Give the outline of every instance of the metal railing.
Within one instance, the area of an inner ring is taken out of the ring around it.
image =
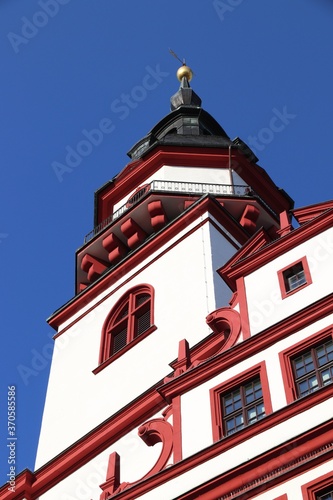
[[[220,184],[177,181],[159,180],[155,180],[150,183],[150,188],[143,191],[142,196],[138,197],[135,202],[128,208],[127,203],[122,206],[115,212],[104,220],[85,236],[84,243],[86,243],[99,233],[112,222],[113,222],[123,215],[128,209],[134,206],[149,193],[178,193],[192,195],[200,195],[211,194],[217,196],[244,196],[254,194],[248,185],[240,185]]]

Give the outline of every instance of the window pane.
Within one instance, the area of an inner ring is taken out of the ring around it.
[[[149,294],[141,294],[136,297],[136,307],[142,304],[151,298]]]
[[[321,371],[321,377],[323,385],[326,385],[332,382],[333,380],[333,367],[330,367],[325,370]]]
[[[240,390],[237,390],[227,395],[223,398],[224,400],[224,404],[225,414],[227,415],[241,408],[241,399]]]
[[[298,378],[314,370],[314,366],[312,357],[311,352],[308,352],[303,355],[295,359],[294,363],[296,374],[296,378]]]
[[[329,341],[324,344],[323,345],[316,348],[316,352],[319,366],[321,366],[325,364],[330,361],[333,361],[333,342]]]
[[[150,325],[150,309],[145,310],[144,312],[140,311],[136,318],[135,336],[139,336],[140,335],[149,329]]]
[[[316,494],[316,500],[333,500],[333,489],[330,490],[332,491],[329,491],[323,494]]]
[[[302,396],[306,395],[312,392],[318,388],[318,381],[316,376],[313,376],[306,379],[305,379],[298,384],[299,388],[299,395]]]
[[[116,353],[121,349],[126,346],[127,342],[127,324],[126,327],[119,331],[120,332],[114,333],[112,334],[113,338],[113,343],[112,354]]]
[[[261,386],[260,379],[258,379],[250,383],[245,386],[245,400],[246,404],[250,403],[262,397],[262,391]]]
[[[235,416],[227,420],[226,421],[227,436],[238,430],[242,429],[244,426],[244,422],[242,414],[239,414]]]

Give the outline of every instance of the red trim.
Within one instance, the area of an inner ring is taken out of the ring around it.
[[[256,253],[244,258],[240,261],[241,252],[237,252],[225,265],[217,271],[233,291],[236,289],[236,282],[237,278],[245,276],[262,267],[269,262],[299,245],[305,242],[309,239],[320,234],[326,230],[331,228],[333,224],[333,210],[329,210],[320,215],[313,221],[295,229],[283,237],[260,249]],[[243,246],[242,251],[245,250]]]
[[[251,334],[249,320],[249,315],[247,301],[246,289],[245,285],[245,281],[243,277],[239,277],[236,282],[238,301],[241,319],[243,338],[243,340],[250,338]]]
[[[228,213],[218,202],[209,197],[205,197],[181,216],[181,217],[168,227],[130,255],[120,263],[105,273],[93,286],[86,289],[74,298],[66,305],[58,311],[53,314],[48,320],[51,327],[56,328],[66,321],[73,315],[102,292],[118,281],[120,276],[123,276],[168,242],[183,229],[185,229],[207,211],[224,227],[218,230],[229,240],[228,236],[223,229],[230,233],[243,245],[248,238],[242,228]],[[195,227],[160,254],[157,258],[159,258],[204,224],[208,219],[210,223],[215,223],[208,216],[204,221],[200,221]],[[156,260],[154,258],[147,266]]]
[[[176,378],[171,379],[158,390],[168,402],[177,395],[182,394],[194,388],[218,374],[269,347],[278,341],[286,337],[323,317],[331,313],[333,309],[333,294],[330,295],[274,325],[261,333],[250,338],[246,341],[238,344],[232,348],[213,357],[199,365],[185,372]]]
[[[247,204],[239,221],[242,226],[251,234],[255,233],[257,220],[258,218],[260,213],[259,209],[255,206],[253,205]]]
[[[299,353],[306,350],[310,348],[314,345],[323,341],[327,338],[331,337],[333,340],[333,326],[320,331],[301,341],[285,350],[279,353],[279,357],[284,386],[286,395],[287,403],[291,403],[297,399],[297,394],[294,382],[294,376],[292,368],[291,359],[293,357]]]
[[[333,489],[333,472],[330,472],[306,484],[301,487],[302,492],[303,500],[316,500],[316,494],[320,493],[320,490],[323,490],[331,485]]]
[[[176,463],[182,460],[182,430],[181,407],[181,396],[176,396],[178,397],[173,398],[172,405],[173,427],[173,462]]]
[[[312,468],[317,464],[329,459],[333,456],[333,447],[328,452],[315,455],[313,460],[305,459],[306,455],[325,446],[333,437],[331,422],[329,421],[279,446],[269,450],[261,456],[254,458],[198,487],[189,492],[177,497],[177,500],[214,500],[233,491],[241,490],[248,482],[252,494],[263,489],[267,491],[267,486],[271,487],[295,476],[295,462],[297,458],[305,457],[300,462],[297,468],[299,473]],[[259,425],[271,420],[276,422],[269,427],[277,425],[281,420],[281,415],[279,410],[277,414],[273,414],[247,428],[242,432],[236,433],[189,457],[169,468],[165,469],[156,475],[115,496],[115,500],[132,500],[177,477],[205,462],[215,457],[223,454],[227,450],[232,449],[244,440],[250,439],[246,431],[252,430],[252,435],[264,431]],[[287,463],[293,464],[289,469],[283,470]],[[269,471],[273,471],[272,478],[267,478]],[[240,434],[244,434],[244,439],[239,440]],[[257,482],[258,478],[263,478],[262,482]]]
[[[300,225],[301,225],[319,216],[324,212],[333,208],[333,201],[332,200],[320,203],[292,210],[293,215]]]
[[[113,183],[97,194],[97,224],[106,218],[112,211],[113,206],[128,195],[163,165],[214,168],[229,168],[229,153],[228,149],[195,147],[156,146],[153,150],[148,153],[144,160],[140,160],[129,163],[118,175]],[[243,154],[236,150],[232,150],[232,167],[253,190],[268,203],[277,214],[292,208],[290,201],[276,186],[272,180],[262,168],[250,162]]]
[[[56,484],[91,460],[131,430],[162,409],[165,405],[165,400],[154,390],[162,383],[160,382],[128,406],[123,409],[74,444],[37,471],[32,476],[35,480],[32,485],[31,496],[35,498],[47,491]],[[257,434],[275,426],[297,414],[301,413],[330,398],[332,392],[330,386],[326,386],[306,397],[296,401],[237,433],[226,438],[169,468],[136,486],[143,493],[160,484],[175,477],[207,460],[216,456]],[[199,378],[199,384],[203,378],[202,370],[208,371],[208,364],[214,365],[218,363],[219,373],[227,367],[220,361],[225,357],[231,357],[230,366],[239,362],[239,357],[229,351],[212,359],[178,378],[176,382],[193,374]],[[2,500],[21,500],[25,492],[26,481],[22,480],[22,473],[16,479],[16,492],[14,498],[4,487],[0,492],[4,492]],[[333,439],[333,431],[330,420],[319,428],[318,446]],[[257,345],[251,342],[263,335],[252,337],[249,341],[237,345],[232,351],[236,349],[245,350],[244,357],[251,356],[256,350]],[[281,461],[281,456],[287,457],[280,448],[269,452],[275,454]],[[317,314],[325,308],[323,304],[316,304]],[[270,343],[275,343],[274,334],[268,331]],[[289,319],[286,326],[298,328],[293,321]],[[308,449],[312,449],[306,436],[305,441]],[[135,498],[140,495],[133,496],[120,496],[119,498]],[[286,448],[288,453],[291,449],[294,458],[295,448]],[[332,295],[328,304],[332,309]],[[240,468],[237,475],[242,480]],[[253,353],[250,344],[256,348]],[[131,495],[133,492],[131,488],[127,494]],[[300,442],[298,437],[293,443]],[[192,388],[197,384],[192,383]]]
[[[107,500],[108,495],[113,496],[127,489],[132,487],[138,483],[143,481],[153,475],[156,474],[165,468],[173,450],[173,430],[172,425],[162,418],[150,420],[139,427],[138,432],[139,437],[149,446],[153,446],[157,443],[162,443],[162,448],[158,459],[153,467],[140,479],[132,483],[123,482],[119,485],[119,481],[121,470],[121,457],[115,452],[110,454],[106,482],[100,486],[103,491],[101,496],[101,500]]]
[[[160,200],[156,200],[151,202],[147,205],[148,210],[151,220],[151,224],[155,232],[156,231],[157,231],[163,227],[164,227],[167,222],[168,222],[167,217],[164,210],[162,201]]]
[[[223,424],[222,426],[223,417],[221,409],[221,394],[229,391],[238,386],[242,385],[259,374],[262,388],[265,411],[266,416],[272,413],[272,406],[268,381],[266,366],[265,362],[263,362],[231,378],[215,387],[210,390],[210,397],[211,407],[212,423],[213,441],[215,442],[223,438]]]
[[[37,498],[102,452],[131,430],[139,426],[144,421],[165,407],[165,402],[156,391],[156,386],[160,385],[161,381],[148,391],[140,396],[132,403],[111,417],[39,469],[33,474],[29,472],[32,478],[35,478],[31,490],[31,500]],[[21,500],[24,495],[26,483],[26,471],[16,477],[16,490],[14,498],[11,492],[5,493],[1,497],[2,489],[0,491],[1,500]]]
[[[280,496],[275,498],[274,500],[288,500],[288,498],[287,494],[284,494]]]
[[[146,337],[156,329],[154,325],[154,288],[148,284],[141,284],[127,290],[119,299],[111,309],[104,322],[102,329],[99,359],[99,364],[103,364],[103,368],[105,367],[104,362],[108,361],[109,364]],[[137,295],[142,293],[150,296],[149,300],[150,320],[150,327],[143,333],[135,338],[135,326],[133,323],[134,318],[133,317],[135,306],[133,302]],[[117,318],[122,308],[126,306],[128,303],[127,322],[126,320],[127,330],[127,345],[111,356],[112,348],[112,335],[110,332],[112,321]],[[99,366],[98,369],[93,371],[94,374],[100,371],[101,367]]]
[[[308,263],[306,255],[305,256],[290,264],[277,272],[279,284],[281,292],[282,299],[284,299],[306,287],[311,284],[312,284],[312,280]],[[303,268],[305,276],[306,282],[302,285],[298,287],[293,290],[287,290],[284,275],[285,271],[286,271],[298,264],[301,264]]]

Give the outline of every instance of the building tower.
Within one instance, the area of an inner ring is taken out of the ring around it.
[[[247,145],[239,138],[231,140],[215,119],[202,108],[200,99],[190,86],[192,72],[185,64],[177,71],[181,86],[171,99],[171,112],[129,151],[130,163],[95,193],[95,226],[76,255],[76,295],[47,320],[56,331],[55,344],[63,345],[52,362],[34,474],[26,470],[17,477],[16,491],[10,495],[3,486],[1,498],[17,500],[86,500],[174,499],[333,500],[333,436],[332,417],[333,343],[332,339],[333,201],[294,210],[292,199],[271,180]],[[291,222],[292,215],[298,224],[295,229]]]

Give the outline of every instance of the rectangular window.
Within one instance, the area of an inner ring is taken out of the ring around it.
[[[236,388],[229,393],[221,395],[224,435],[229,435],[256,421],[265,416],[265,411],[263,401],[263,397],[261,384],[259,376],[253,380]]]
[[[302,288],[312,283],[312,281],[306,257],[303,258],[278,271],[278,276],[281,293],[283,299],[289,296],[297,291]]]
[[[270,396],[265,363],[264,362],[212,389],[210,393],[212,413],[213,435],[214,442],[224,437],[229,436],[258,421],[268,414],[272,412]]]
[[[325,385],[331,383],[333,379],[333,340],[329,340],[313,348],[292,359],[293,368],[298,397],[302,397]]]
[[[332,472],[331,472],[319,477],[312,481],[306,484],[301,486],[303,500],[333,500],[333,476]]]
[[[279,354],[284,383],[286,392],[287,404],[312,393],[321,388],[333,382],[333,348],[332,327],[319,332],[293,346]]]

